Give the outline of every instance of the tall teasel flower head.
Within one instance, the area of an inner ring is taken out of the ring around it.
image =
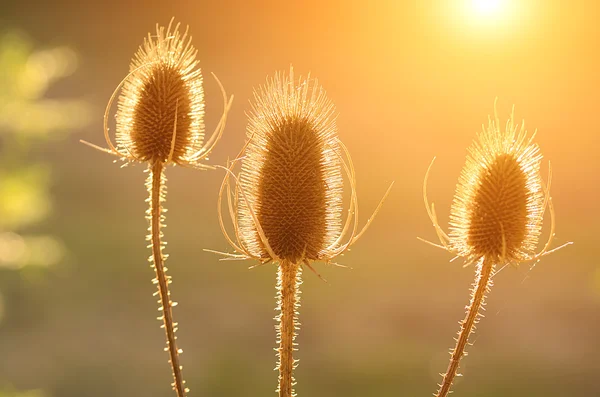
[[[217,126],[209,139],[205,141],[203,77],[196,58],[198,52],[191,43],[192,38],[188,34],[188,27],[182,35],[179,30],[180,24],[174,26],[172,21],[166,28],[156,24],[156,35],[148,34],[132,60],[129,73],[116,88],[108,103],[104,118],[104,133],[109,149],[103,149],[85,142],[84,143],[129,161],[170,163],[202,169],[213,168],[199,162],[208,156],[222,135],[233,97],[228,100],[223,87],[214,74],[223,96],[224,112]],[[108,120],[111,107],[120,90],[116,119],[116,136],[117,146],[113,145],[109,137]]]
[[[494,119],[490,118],[489,123],[469,149],[466,162],[459,179],[450,214],[450,230],[447,235],[439,225],[434,205],[429,205],[427,197],[427,181],[431,165],[426,174],[424,184],[424,199],[428,214],[439,238],[440,244],[428,243],[446,250],[465,259],[467,264],[476,264],[476,278],[471,291],[471,299],[457,338],[455,347],[451,352],[451,359],[436,396],[445,397],[450,393],[450,389],[459,367],[460,360],[464,356],[469,337],[478,321],[480,308],[484,305],[485,296],[490,290],[496,265],[518,264],[524,261],[536,260],[564,246],[549,250],[554,234],[554,212],[550,194],[551,170],[549,166],[548,182],[544,184],[540,174],[542,156],[538,145],[533,142],[536,133],[528,136],[523,124],[517,126],[514,121],[514,111],[503,130],[496,112]],[[535,251],[541,232],[543,216],[548,206],[551,217],[550,238],[539,253]]]
[[[469,155],[460,176],[450,215],[450,243],[459,255],[474,261],[482,257],[491,257],[499,261],[519,262],[530,259],[534,254],[540,234],[546,196],[543,191],[540,170],[542,156],[538,145],[532,142],[533,135],[528,139],[522,123],[520,130],[514,123],[514,117],[507,122],[505,133],[501,133],[498,121],[491,122],[487,130],[479,136],[479,142],[475,142],[469,150]]]
[[[295,81],[292,67],[289,73],[277,73],[255,92],[247,130],[247,142],[238,159],[230,164],[230,169],[222,184],[219,200],[219,212],[223,233],[238,254],[232,256],[239,259],[255,259],[263,262],[273,260],[308,264],[313,261],[329,261],[347,250],[364,232],[373,220],[373,215],[362,230],[358,231],[358,201],[356,195],[356,182],[353,164],[346,147],[338,138],[335,120],[335,107],[315,78],[301,78]],[[225,228],[221,210],[221,203],[224,193],[227,197],[234,228],[234,238],[230,238]],[[343,172],[347,175],[351,190],[350,209],[344,221],[342,205]],[[231,171],[241,158],[241,173],[236,177]],[[229,180],[231,174],[237,182],[235,191],[231,192]],[[390,189],[374,212],[377,213]],[[347,242],[342,240],[350,232]]]
[[[166,29],[157,25],[155,36],[149,34],[131,62],[129,74],[119,84],[108,102],[104,117],[104,131],[107,149],[83,142],[97,149],[128,161],[147,162],[148,168],[147,188],[149,192],[147,218],[149,222],[149,241],[152,254],[150,258],[156,277],[153,281],[158,286],[159,304],[167,341],[167,349],[174,379],[173,385],[178,397],[185,397],[187,390],[182,375],[182,367],[179,363],[179,356],[182,350],[177,347],[175,333],[177,326],[173,319],[172,308],[176,303],[172,301],[169,286],[171,279],[167,274],[162,236],[166,187],[165,166],[172,164],[201,169],[214,168],[200,162],[207,157],[222,135],[233,97],[228,100],[224,89],[217,78],[223,97],[224,112],[216,128],[208,140],[204,143],[204,97],[201,72],[196,59],[197,51],[192,45],[187,29],[181,35],[178,24],[171,31],[173,19]],[[120,90],[116,118],[116,147],[111,141],[108,130],[108,116],[113,102]]]
[[[250,116],[248,130],[249,137],[253,137],[247,147],[240,177],[241,188],[245,190],[249,200],[241,202],[238,211],[242,242],[251,255],[263,259],[271,257],[266,244],[262,241],[251,212],[251,207],[255,212],[273,254],[278,258],[288,260],[294,263],[304,259],[313,261],[330,257],[341,229],[342,217],[342,169],[334,115],[334,105],[326,96],[324,90],[316,83],[309,98],[310,82],[305,81],[295,88],[292,75],[289,80],[281,75],[277,75],[266,87],[261,87],[255,95],[256,103]]]
[[[277,390],[280,397],[294,397],[292,372],[298,362],[293,357],[296,334],[302,264],[316,273],[311,264],[314,260],[328,262],[345,251],[362,235],[373,219],[373,215],[362,230],[358,231],[358,206],[354,168],[347,149],[338,138],[333,105],[318,82],[309,78],[295,80],[292,67],[289,74],[278,73],[256,92],[247,130],[248,140],[239,157],[230,164],[220,190],[218,206],[221,228],[227,240],[238,253],[233,254],[221,253],[229,259],[255,259],[262,263],[278,261],[277,304],[279,313],[277,317],[279,386]],[[342,203],[343,171],[347,176],[352,190],[348,214],[344,220]],[[226,195],[234,230],[234,238],[230,237],[224,225],[221,206],[223,195]],[[233,173],[233,168],[240,159],[242,164],[239,176]],[[233,192],[230,185],[230,175],[236,182]],[[379,212],[383,199],[375,211]]]
[[[497,264],[517,263],[535,260],[547,254],[554,235],[554,209],[550,195],[551,167],[548,172],[548,180],[545,184],[540,173],[542,157],[539,146],[534,142],[535,134],[528,135],[523,123],[515,124],[514,109],[503,130],[496,111],[494,118],[490,118],[488,126],[481,132],[468,150],[466,163],[461,172],[450,212],[450,229],[447,235],[439,226],[434,205],[429,205],[426,193],[426,186],[430,168],[427,172],[424,185],[424,197],[427,210],[441,243],[441,247],[462,258],[469,264],[476,263],[484,257],[492,260]],[[543,249],[536,255],[535,250],[541,233],[543,217],[546,207],[551,213],[551,231],[549,239]]]
[[[201,149],[204,133],[204,97],[201,71],[197,66],[196,51],[187,38],[187,31],[181,36],[177,28],[172,33],[168,28],[158,27],[156,39],[149,34],[130,65],[130,71],[136,71],[125,81],[118,104],[117,121],[117,140],[119,149],[129,152],[133,157],[142,161],[159,160],[163,162],[170,158],[176,163],[181,164]]]

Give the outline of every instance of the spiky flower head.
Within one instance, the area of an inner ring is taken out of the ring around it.
[[[524,261],[536,260],[571,243],[549,250],[554,234],[554,213],[550,193],[551,169],[548,170],[548,184],[544,186],[540,173],[542,156],[538,145],[533,142],[535,134],[528,136],[523,123],[519,126],[514,124],[514,110],[503,131],[496,110],[494,119],[489,119],[488,125],[469,148],[466,162],[459,179],[450,214],[450,230],[447,235],[439,225],[434,204],[430,206],[427,197],[427,181],[433,160],[426,174],[423,187],[424,199],[428,214],[439,238],[441,245],[422,240],[465,259],[466,264],[476,264],[476,278],[465,318],[460,322],[461,326],[448,367],[436,396],[446,397],[449,393],[470,336],[473,331],[487,292],[491,287],[496,265],[518,264]],[[542,221],[547,206],[552,218],[549,239],[539,253],[534,253],[541,233]]]
[[[167,28],[157,26],[155,36],[149,34],[130,63],[130,76],[124,80],[122,91],[118,101],[116,138],[118,151],[127,154],[135,160],[153,162],[158,161],[163,162],[172,161],[178,164],[188,164],[191,157],[200,151],[204,135],[204,98],[201,73],[196,58],[197,50],[193,47],[187,29],[181,36],[178,23],[171,32],[172,21]]]
[[[547,203],[540,172],[542,156],[538,145],[532,142],[535,135],[528,136],[523,124],[516,126],[513,113],[502,131],[498,116],[490,120],[487,126],[468,150],[468,156],[458,182],[450,216],[449,247],[457,255],[465,258],[472,263],[483,257],[491,259],[496,263],[516,263],[532,258],[541,232],[543,214]]]
[[[316,80],[302,79],[294,81],[293,69],[289,74],[278,73],[257,90],[246,134],[250,139],[242,164],[239,187],[246,192],[248,203],[242,200],[239,206],[239,228],[243,243],[252,256],[260,258],[269,258],[269,253],[260,237],[250,209],[254,211],[273,253],[279,258],[296,263],[301,260],[317,260],[326,259],[340,232],[342,219],[342,180],[341,165],[334,114],[334,106]]]

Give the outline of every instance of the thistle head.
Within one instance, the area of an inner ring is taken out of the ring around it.
[[[105,149],[85,141],[81,142],[101,151],[117,156],[125,160],[155,163],[172,163],[201,169],[215,168],[198,162],[207,157],[221,137],[225,127],[228,112],[233,100],[233,95],[228,100],[224,89],[217,77],[213,75],[220,87],[223,98],[224,111],[219,123],[210,137],[204,142],[204,97],[201,72],[196,59],[197,51],[192,45],[187,29],[181,35],[178,24],[171,30],[173,19],[167,28],[156,25],[156,35],[149,34],[131,61],[129,73],[116,88],[107,105],[104,117],[104,137],[109,148]],[[116,120],[116,146],[112,143],[108,130],[108,117],[112,104],[120,90]]]
[[[430,208],[426,196],[426,175],[425,182],[425,202],[430,216],[444,249],[466,259],[467,263],[475,263],[484,257],[499,264],[514,263],[536,259],[550,252],[548,248],[554,235],[554,216],[552,202],[549,194],[551,171],[546,186],[542,180],[540,172],[542,156],[538,145],[532,141],[536,134],[528,135],[523,123],[519,126],[514,123],[514,112],[503,129],[497,116],[489,122],[468,150],[466,163],[460,175],[450,213],[450,231],[446,235],[439,226],[433,205]],[[541,233],[543,216],[547,206],[552,217],[550,237],[542,251],[536,254],[535,250]]]
[[[277,74],[255,93],[255,102],[249,117],[247,136],[251,139],[242,162],[242,168],[239,180],[247,195],[249,204],[241,200],[238,212],[240,230],[243,242],[253,256],[267,259],[270,255],[260,236],[256,225],[250,212],[252,208],[273,253],[279,258],[296,263],[303,259],[314,260],[323,259],[327,254],[328,248],[333,245],[341,229],[342,213],[342,175],[334,113],[334,106],[316,80],[302,79],[295,81],[291,70],[289,75]]]
[[[451,209],[450,222],[450,245],[456,250],[458,255],[474,260],[484,257],[500,261],[517,263],[533,256],[541,233],[543,215],[545,208],[545,195],[540,170],[542,156],[538,145],[532,142],[533,136],[528,138],[523,124],[518,128],[512,115],[503,131],[498,119],[490,120],[488,125],[469,149],[469,154],[459,179]]]
[[[236,259],[256,259],[263,263],[272,260],[296,263],[302,262],[312,269],[310,262],[319,260],[328,262],[345,251],[360,238],[369,226],[391,190],[391,186],[364,227],[358,232],[358,209],[354,168],[348,150],[337,136],[333,105],[316,79],[302,78],[295,80],[292,67],[289,73],[278,73],[256,91],[247,129],[247,142],[235,161],[229,165],[219,193],[218,212],[221,229],[228,242],[239,253],[235,254],[215,252]],[[349,210],[344,218],[342,214],[342,168],[346,173],[351,190]],[[230,237],[224,225],[222,213],[222,199],[225,192],[234,230],[234,238]],[[233,167],[241,160],[240,176],[233,174]],[[229,182],[232,175],[237,185],[232,194]],[[348,233],[347,241],[342,241]]]
[[[204,97],[201,72],[196,59],[197,50],[192,46],[186,30],[183,35],[178,31],[179,23],[171,32],[171,24],[166,29],[157,25],[156,36],[148,35],[132,60],[130,66],[131,75],[124,83],[118,102],[116,138],[119,151],[128,153],[137,160],[150,162],[171,160],[175,163],[181,164],[186,162],[188,158],[201,149],[204,135]]]

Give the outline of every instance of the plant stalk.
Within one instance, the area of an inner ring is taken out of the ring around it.
[[[446,397],[449,393],[454,379],[457,374],[461,358],[465,355],[465,350],[470,334],[471,334],[479,316],[479,312],[484,303],[486,293],[488,293],[492,285],[491,277],[493,273],[494,265],[491,259],[483,258],[476,267],[476,278],[471,291],[471,300],[467,310],[466,316],[462,322],[455,348],[451,354],[451,359],[439,390],[435,397]]]
[[[296,337],[296,331],[299,325],[297,317],[300,304],[299,288],[302,282],[301,277],[302,270],[300,264],[295,264],[285,260],[282,260],[279,265],[277,286],[278,294],[278,309],[280,313],[276,318],[279,323],[276,327],[278,332],[279,342],[278,354],[279,358],[278,368],[279,372],[279,382],[278,389],[279,397],[291,397],[295,395],[293,388],[295,382],[293,376],[293,371],[298,361],[293,358],[294,345],[294,341]]]
[[[163,246],[161,228],[162,207],[161,203],[165,200],[165,196],[166,190],[164,172],[164,164],[160,161],[155,161],[150,167],[150,174],[148,178],[148,188],[150,192],[150,207],[148,215],[150,222],[150,236],[152,251],[152,261],[156,276],[153,282],[158,285],[158,293],[160,297],[159,303],[162,311],[162,318],[166,335],[167,345],[166,349],[169,353],[174,380],[173,387],[176,392],[178,397],[185,397],[187,390],[184,386],[185,382],[182,377],[182,368],[179,362],[179,351],[177,347],[175,334],[176,326],[173,320],[172,309],[174,305],[170,298],[170,294],[168,286],[171,282],[170,276],[166,275],[167,268],[164,265],[165,258],[162,252]]]

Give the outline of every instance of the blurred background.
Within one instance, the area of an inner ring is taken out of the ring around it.
[[[493,109],[496,96],[501,119],[507,119],[513,104],[530,131],[538,130],[537,140],[547,161],[552,160],[557,229],[555,245],[574,240],[575,244],[544,258],[539,264],[505,269],[495,277],[484,321],[480,323],[454,389],[462,397],[600,397],[600,267],[598,250],[600,145],[600,5],[596,0],[548,1],[307,1],[300,2],[248,1],[0,1],[0,397],[173,396],[163,333],[158,322],[145,239],[147,226],[143,165],[120,168],[111,157],[79,144],[81,138],[103,146],[102,119],[107,99],[128,71],[129,61],[146,35],[173,18],[190,27],[205,76],[207,130],[212,131],[221,114],[221,96],[208,72],[215,72],[235,99],[225,135],[210,161],[221,165],[242,147],[251,91],[270,75],[293,64],[297,73],[317,76],[337,106],[339,133],[354,157],[363,223],[393,179],[397,183],[370,231],[340,261],[354,270],[316,265],[329,286],[307,271],[304,276],[297,392],[301,397],[428,396],[436,390],[466,304],[474,270],[449,261],[449,254],[417,241],[415,237],[436,238],[422,202],[422,180],[430,160],[437,156],[428,189],[445,226],[454,190],[469,145]],[[246,269],[251,263],[223,262],[203,249],[229,250],[218,228],[216,201],[222,173],[169,168],[166,235],[175,309],[184,375],[193,396],[275,396],[275,266]]]

